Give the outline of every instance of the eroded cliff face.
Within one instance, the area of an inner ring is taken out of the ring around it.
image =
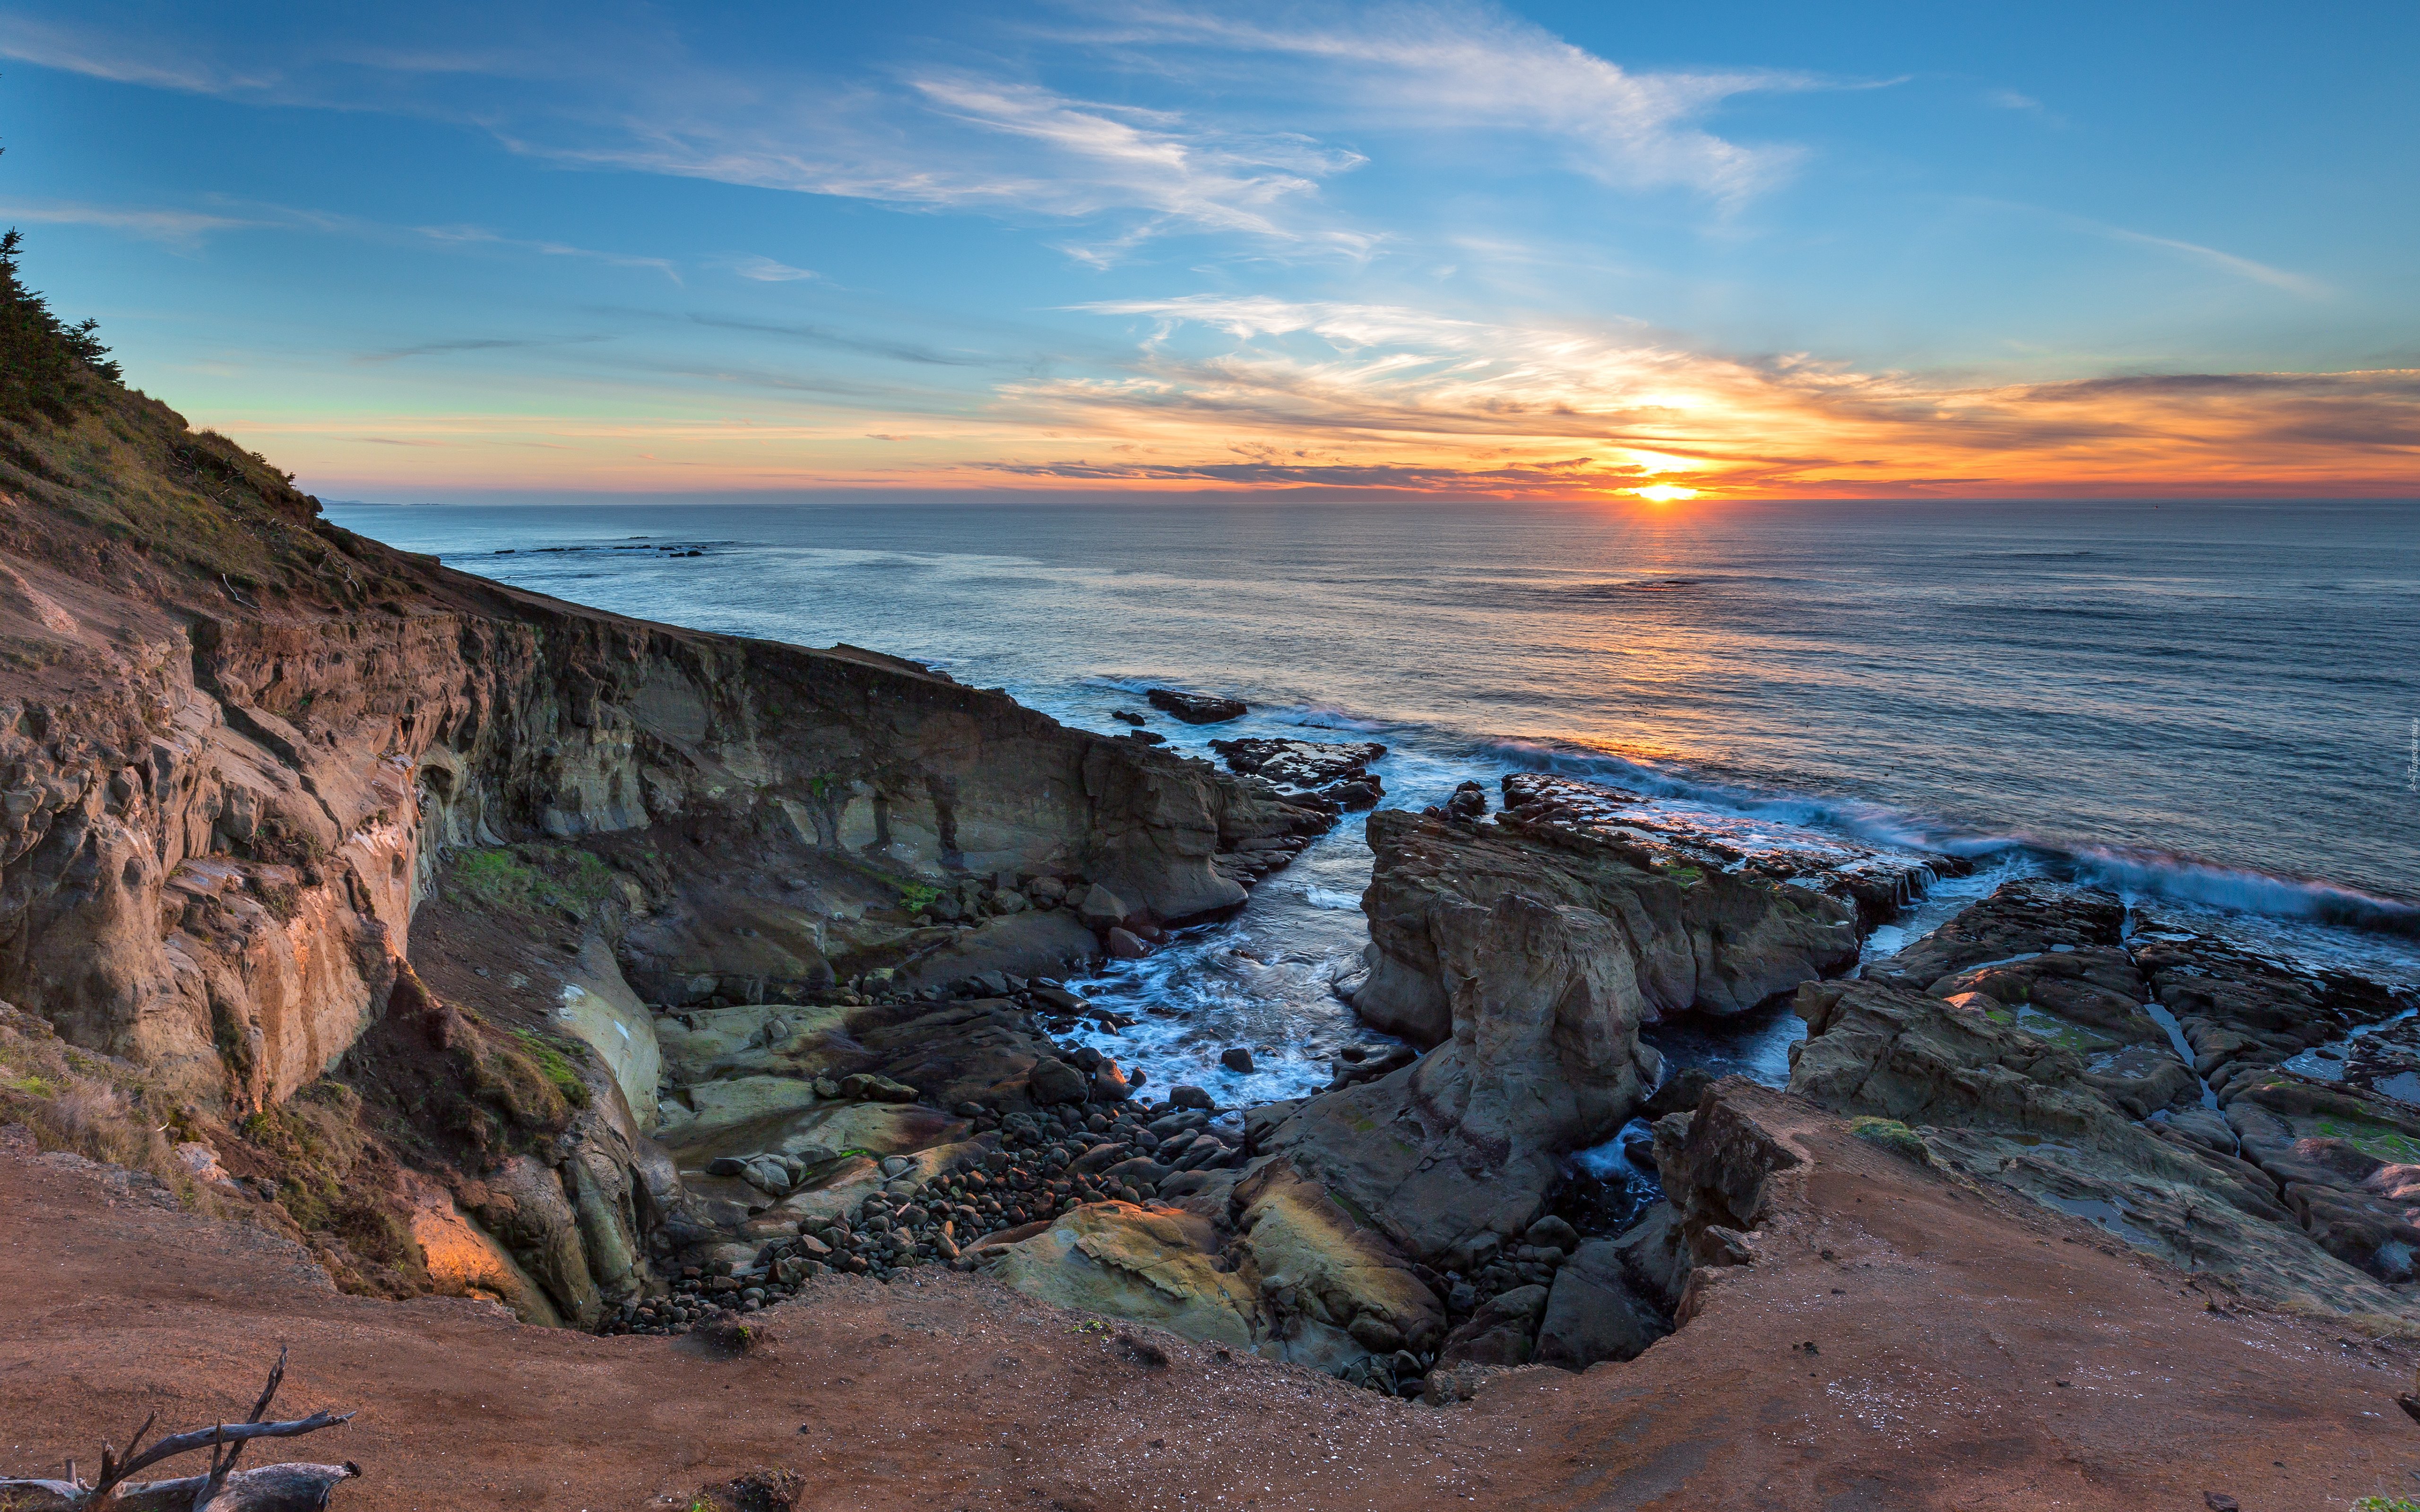
[[[47,650],[83,673],[68,699],[0,695],[0,760],[8,763],[8,938],[0,946],[0,994],[38,1003],[74,1038],[160,1065],[199,1095],[225,1088],[239,1103],[276,1102],[319,1073],[352,1042],[389,986],[431,857],[444,845],[620,830],[713,813],[788,829],[822,847],[931,876],[1057,865],[1102,879],[1163,918],[1201,916],[1242,902],[1242,888],[1211,870],[1222,836],[1261,801],[1196,763],[1063,729],[1008,700],[870,656],[715,640],[462,585],[430,570],[424,600],[402,617],[201,618],[180,627],[60,582],[29,563],[15,577],[54,611],[31,626]],[[489,598],[487,614],[448,599]]]
[[[680,631],[508,591],[339,531],[263,461],[120,390],[101,411],[65,425],[6,424],[0,472],[0,995],[44,1016],[70,1041],[137,1061],[205,1115],[270,1111],[333,1069],[381,1021],[410,958],[414,912],[448,848],[645,833],[761,836],[776,851],[939,884],[1002,872],[1059,872],[1093,879],[1161,921],[1210,915],[1245,899],[1213,857],[1302,822],[1264,789],[1136,742],[1090,735],[908,662],[844,646],[822,652]],[[647,1024],[594,918],[583,918],[557,1028],[598,1051],[579,1068],[618,1134],[539,1133],[561,1119],[503,1095],[498,1129],[523,1127],[468,1175],[496,1196],[494,1227],[536,1227],[508,1245],[569,1317],[593,1316],[601,1272],[626,1281],[647,1180],[640,1146],[656,1114],[651,1067],[628,1042]],[[511,1080],[474,1057],[453,1071],[471,1097]],[[487,1031],[446,1026],[440,1004],[424,1038],[434,1055]]]

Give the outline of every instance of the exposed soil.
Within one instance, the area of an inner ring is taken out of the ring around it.
[[[1426,1507],[1489,1502],[1571,1508],[2199,1508],[2212,1490],[2254,1512],[2343,1508],[2361,1494],[2420,1494],[2420,1428],[2397,1409],[2420,1349],[2242,1307],[2074,1223],[1951,1181],[1848,1136],[1837,1120],[1774,1095],[1757,1115],[1813,1158],[1804,1196],[1757,1235],[1758,1263],[1725,1273],[1692,1322],[1637,1361],[1571,1375],[1540,1366],[1495,1380],[1468,1405],[1439,1410],[1384,1399],[1311,1373],[1043,1307],[981,1278],[935,1273],[911,1285],[827,1278],[804,1300],[755,1317],[761,1335],[737,1353],[702,1338],[601,1337],[520,1326],[489,1304],[431,1299],[399,1303],[337,1294],[297,1247],[258,1230],[187,1215],[72,1157],[34,1157],[20,1139],[0,1152],[0,1374],[9,1409],[6,1469],[52,1473],[156,1411],[178,1427],[241,1412],[280,1341],[292,1347],[285,1404],[360,1409],[357,1421],[286,1458],[359,1460],[368,1474],[338,1490],[339,1508],[674,1506],[759,1469],[801,1473],[800,1508]]]

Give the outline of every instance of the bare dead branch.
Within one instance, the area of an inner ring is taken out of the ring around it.
[[[256,1439],[295,1437],[348,1423],[353,1413],[333,1414],[321,1412],[303,1419],[267,1423],[225,1424],[163,1438],[150,1450],[128,1463],[120,1474],[129,1474],[177,1455],[228,1443],[241,1444]]]
[[[223,1460],[219,1448],[214,1446],[205,1486],[195,1493],[194,1504],[196,1512],[209,1505],[225,1485],[245,1445],[245,1441],[238,1441],[225,1452]],[[281,1385],[287,1355],[287,1348],[282,1345],[280,1354],[269,1376],[263,1390],[246,1420],[247,1425],[256,1425],[260,1422]]]
[[[262,1421],[282,1385],[287,1352],[283,1349],[245,1422],[225,1423],[157,1440],[147,1450],[139,1447],[158,1420],[155,1412],[132,1435],[123,1453],[104,1443],[100,1480],[87,1488],[77,1476],[73,1458],[68,1461],[66,1481],[0,1478],[0,1506],[30,1512],[314,1512],[325,1506],[330,1489],[338,1481],[360,1474],[358,1466],[283,1464],[240,1473],[234,1468],[243,1450],[253,1440],[297,1437],[349,1422],[352,1413],[316,1412],[300,1420]],[[212,1452],[207,1474],[140,1485],[131,1483],[132,1474],[172,1457],[207,1448]]]

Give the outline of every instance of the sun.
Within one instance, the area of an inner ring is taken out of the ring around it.
[[[1658,484],[1623,490],[1639,498],[1655,503],[1668,503],[1699,497],[1700,490],[1674,485]]]

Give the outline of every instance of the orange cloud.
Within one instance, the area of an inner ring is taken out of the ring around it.
[[[351,487],[1074,491],[1268,490],[1488,498],[2242,495],[2405,495],[2420,489],[2420,371],[2145,375],[1981,386],[1854,370],[1803,357],[1745,362],[1599,332],[1465,322],[1396,307],[1192,299],[1093,308],[1146,320],[1150,333],[1124,372],[1000,380],[978,392],[777,390],[742,375],[714,376],[766,413],[735,416],[732,393],[640,387],[604,398],[613,417],[501,413],[230,423],[316,479]],[[1207,335],[1224,349],[1180,351]]]

